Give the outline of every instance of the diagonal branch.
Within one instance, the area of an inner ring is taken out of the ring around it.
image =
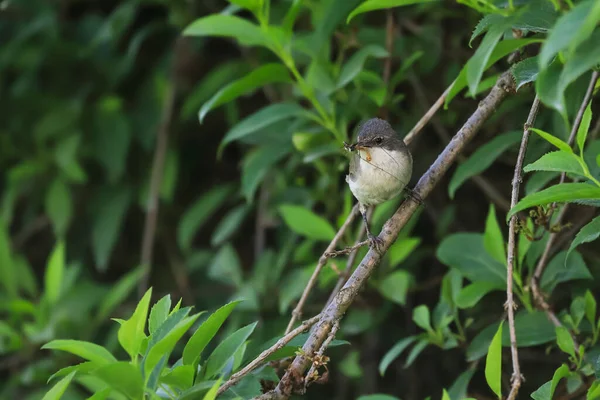
[[[289,322],[285,334],[289,333],[292,329],[295,323],[301,318],[302,310],[310,292],[316,283],[318,276],[328,260],[327,254],[333,252],[338,243],[348,228],[352,223],[358,212],[358,206],[355,205],[346,219],[344,223],[340,228],[319,260],[302,294],[298,303],[292,313],[292,317]]]
[[[267,358],[290,342],[295,337],[307,330],[317,322],[320,316],[319,314],[305,321],[299,326],[280,339],[272,346],[264,351],[240,371],[232,375],[218,390],[217,395],[222,393],[239,382],[242,378],[264,363]]]
[[[513,400],[515,399],[521,385],[523,378],[521,374],[518,356],[517,343],[515,326],[514,313],[516,307],[513,297],[513,276],[516,254],[516,228],[517,216],[513,215],[510,219],[508,237],[507,266],[507,299],[505,305],[508,315],[509,329],[511,348],[511,354],[513,369],[513,373],[511,381],[511,390],[507,399]],[[540,101],[536,95],[526,122],[524,126],[524,130],[519,152],[516,163],[514,173],[512,184],[511,208],[515,206],[519,199],[520,184],[522,180],[522,174],[523,164],[530,134],[530,128],[533,127],[539,109]]]
[[[178,55],[182,50],[181,44],[183,39],[179,38],[175,43],[174,50],[173,70],[167,93],[164,100],[161,121],[157,133],[154,156],[152,165],[150,187],[147,202],[147,209],[141,247],[141,264],[143,271],[138,287],[139,297],[147,290],[151,272],[159,205],[159,194],[163,177],[165,158],[168,145],[168,136],[174,112],[176,98],[175,67],[178,60]]]
[[[343,287],[324,310],[319,321],[312,330],[302,349],[302,354],[297,356],[291,364],[275,389],[256,399],[287,399],[297,390],[301,391],[304,386],[304,373],[311,363],[311,359],[319,350],[333,328],[341,319],[367,281],[387,250],[397,238],[401,230],[408,222],[413,214],[417,211],[419,204],[413,200],[408,200],[403,202],[395,213],[385,224],[379,236],[383,242],[380,252],[370,249],[352,275]],[[514,82],[509,72],[504,72],[486,98],[480,102],[478,107],[418,182],[414,190],[421,199],[425,199],[432,191],[470,140],[474,137],[484,123],[501,103],[507,95],[515,90]]]

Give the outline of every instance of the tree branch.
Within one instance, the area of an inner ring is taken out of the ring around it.
[[[543,272],[549,260],[553,247],[559,232],[552,232],[549,237],[543,252],[537,264],[531,284],[534,299],[539,308],[545,311],[548,317],[556,327],[563,325],[553,312],[540,290],[539,285]],[[568,139],[568,143],[571,147],[575,140],[577,132],[582,120],[584,112],[591,100],[596,83],[600,76],[599,71],[593,71],[588,87],[577,114]],[[558,216],[555,223],[561,224],[569,204],[565,204]],[[566,173],[561,173],[560,184],[566,180]]]
[[[221,394],[231,387],[238,383],[242,378],[264,363],[266,359],[274,353],[282,348],[294,338],[300,334],[307,330],[317,322],[321,314],[319,314],[305,321],[299,326],[284,336],[268,349],[264,351],[244,368],[230,377],[218,390],[217,395]]]
[[[383,242],[380,251],[370,249],[352,275],[346,283],[323,312],[319,320],[312,330],[302,349],[302,354],[296,357],[274,390],[258,397],[258,399],[287,399],[295,390],[301,390],[304,386],[304,373],[311,362],[311,359],[320,348],[335,324],[339,322],[360,291],[387,250],[397,238],[401,230],[408,222],[420,205],[410,198],[403,202],[394,214],[385,224],[379,236]],[[496,108],[510,92],[515,92],[514,82],[509,72],[505,72],[500,78],[486,98],[480,102],[478,107],[418,182],[414,190],[422,199],[426,199],[466,145],[476,134],[487,119],[492,115]]]
[[[516,307],[513,297],[513,276],[516,254],[516,228],[517,216],[513,215],[510,220],[509,225],[508,240],[507,263],[507,299],[505,305],[508,315],[509,329],[511,348],[511,354],[513,369],[513,373],[511,381],[511,390],[508,399],[513,400],[515,399],[521,385],[523,378],[521,374],[518,356],[517,344],[514,315]],[[524,126],[524,130],[519,152],[516,163],[514,173],[512,184],[511,208],[515,206],[519,199],[520,184],[522,180],[522,170],[531,128],[534,124],[539,109],[540,99],[536,96],[531,108],[526,122]]]
[[[320,258],[302,294],[298,303],[292,313],[292,317],[289,322],[285,332],[286,334],[291,331],[296,321],[300,319],[302,314],[302,309],[307,299],[309,294],[316,282],[320,272],[326,263],[328,258],[326,254],[334,251],[339,241],[353,221],[358,212],[358,205],[355,205],[346,219],[344,223],[340,228],[326,249],[324,253]]]
[[[176,87],[175,78],[173,75],[170,80],[169,84],[163,105],[161,121],[157,133],[154,156],[152,165],[151,178],[143,236],[141,247],[141,264],[143,271],[138,288],[138,295],[142,296],[147,289],[152,268],[152,261],[159,205],[159,194],[163,176],[165,157],[168,145],[168,136],[175,106],[176,94]],[[173,66],[177,63],[178,45],[182,39],[179,39],[175,42]],[[175,71],[174,66],[171,70]]]

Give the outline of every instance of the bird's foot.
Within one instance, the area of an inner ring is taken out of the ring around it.
[[[370,247],[378,251],[382,248],[384,243],[383,239],[378,236],[371,234],[368,235]]]
[[[410,198],[414,201],[420,205],[424,204],[423,203],[423,200],[419,194],[411,188],[405,187],[405,191]]]

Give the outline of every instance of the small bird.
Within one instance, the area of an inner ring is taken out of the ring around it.
[[[367,221],[367,208],[387,201],[397,196],[403,191],[410,180],[412,174],[413,162],[409,149],[387,121],[377,118],[368,120],[359,127],[358,132],[357,142],[351,145],[345,145],[346,150],[353,152],[350,159],[349,173],[346,177],[346,181],[349,185],[351,191],[358,201],[360,211],[362,215],[371,246],[377,249],[382,243],[382,239],[372,234]]]

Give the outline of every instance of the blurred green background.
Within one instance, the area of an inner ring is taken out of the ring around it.
[[[46,381],[53,372],[76,361],[67,355],[39,349],[51,339],[70,338],[96,342],[119,354],[115,323],[109,318],[128,316],[147,286],[142,273],[149,267],[148,284],[154,288],[154,301],[166,293],[199,310],[213,310],[233,298],[244,298],[222,333],[223,337],[248,322],[259,321],[253,340],[258,345],[282,333],[333,228],[338,229],[355,202],[344,182],[347,163],[340,140],[350,140],[357,122],[375,116],[385,117],[403,137],[451,83],[474,52],[467,43],[482,14],[464,5],[448,2],[364,14],[346,24],[346,16],[359,2],[355,0],[271,1],[270,20],[282,21],[290,7],[301,3],[293,30],[296,40],[290,54],[319,104],[339,117],[328,130],[300,119],[257,116],[251,131],[224,147],[221,141],[239,121],[272,104],[315,106],[286,75],[247,89],[243,95],[209,107],[200,124],[198,112],[220,89],[277,58],[264,49],[245,46],[227,38],[181,36],[182,30],[199,17],[222,12],[252,19],[251,13],[224,1],[174,0],[6,0],[0,3],[0,273],[0,398],[39,399],[47,389]],[[481,366],[471,362],[485,354],[470,344],[475,336],[502,317],[503,291],[492,292],[477,307],[462,311],[459,341],[442,338],[438,346],[424,346],[407,360],[395,360],[382,377],[378,369],[382,358],[399,339],[422,332],[413,321],[413,308],[425,304],[433,310],[460,276],[450,274],[461,254],[484,252],[481,239],[488,216],[497,213],[500,228],[506,237],[505,213],[508,209],[512,174],[521,130],[535,92],[527,86],[505,102],[466,151],[467,156],[504,134],[468,166],[461,182],[454,167],[433,192],[344,319],[339,336],[352,344],[331,349],[328,384],[311,386],[308,399],[356,399],[360,394],[386,393],[419,400],[466,379],[472,396],[492,399]],[[412,187],[482,99],[459,94],[446,110],[441,110],[410,147],[415,161]],[[539,339],[521,353],[527,376],[524,393],[530,393],[550,378],[561,359],[558,353],[544,354],[546,341]],[[338,257],[328,262],[304,309],[304,318],[319,313],[347,260]],[[565,139],[568,131],[558,113],[543,108],[535,125]],[[568,114],[572,121],[590,76],[586,75],[572,83],[567,94]],[[600,252],[589,246],[581,249],[587,261],[579,278],[598,276]],[[292,206],[312,210],[317,217],[306,236],[293,231],[293,219],[306,217]],[[376,232],[399,203],[399,199],[378,207],[372,218]],[[539,173],[524,183],[526,194],[537,190],[558,175]],[[532,136],[526,164],[548,151],[550,145]],[[593,209],[573,208],[567,218],[576,226],[593,215]],[[53,255],[65,251],[65,273],[48,274]],[[488,89],[507,63],[490,68],[477,92]],[[587,151],[595,172],[600,141],[594,140]],[[553,303],[568,307],[571,292],[556,292]],[[352,244],[361,227],[358,219],[342,242]],[[529,328],[549,331],[543,314]],[[83,389],[72,389],[67,398],[87,398]],[[390,16],[393,22],[393,42],[385,42]],[[574,292],[598,287],[589,280]],[[334,81],[345,67],[347,82]],[[483,343],[487,346],[495,329],[488,330]],[[544,243],[533,242],[538,258]],[[464,237],[451,236],[457,232],[478,232]]]

